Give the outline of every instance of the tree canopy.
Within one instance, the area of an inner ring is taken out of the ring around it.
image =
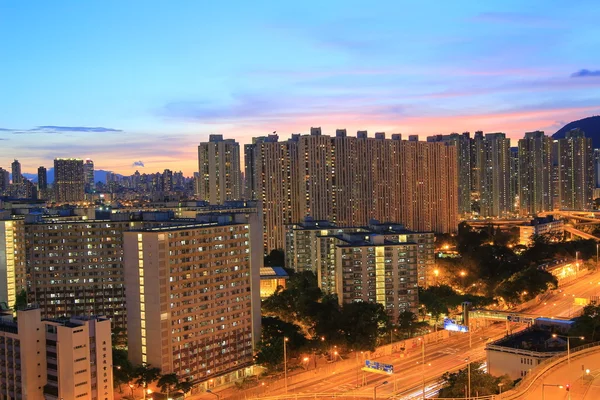
[[[471,396],[487,396],[499,393],[499,385],[501,382],[503,391],[510,389],[513,385],[512,380],[507,376],[495,377],[486,373],[481,370],[482,363],[473,362],[470,366]],[[468,385],[468,368],[464,368],[454,373],[445,373],[442,378],[446,383],[439,393],[439,398],[465,398]]]

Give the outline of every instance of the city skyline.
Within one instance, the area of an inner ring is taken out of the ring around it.
[[[418,134],[423,141],[429,135],[468,131],[505,132],[514,146],[526,131],[544,130],[549,135],[570,121],[600,113],[595,87],[600,86],[600,63],[596,54],[589,51],[597,40],[594,8],[579,2],[577,7],[536,2],[525,4],[510,2],[497,6],[467,4],[436,5],[437,13],[429,7],[388,3],[376,7],[350,3],[268,5],[264,3],[212,5],[186,3],[177,7],[141,2],[63,5],[2,3],[0,13],[8,18],[0,27],[4,55],[13,62],[0,64],[0,74],[12,77],[2,86],[7,94],[0,102],[0,165],[7,169],[15,157],[21,161],[23,173],[34,173],[40,165],[49,167],[55,157],[93,158],[97,168],[129,175],[135,171],[183,170],[188,177],[197,169],[197,146],[213,133],[238,140],[241,145],[275,131],[286,138],[293,133],[307,133],[311,126],[321,126],[324,134],[332,135],[339,128],[355,131]],[[568,21],[578,21],[574,31]]]

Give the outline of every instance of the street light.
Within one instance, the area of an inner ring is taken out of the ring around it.
[[[422,368],[422,385],[423,399],[425,399],[425,344],[424,337],[422,337],[417,340],[421,341],[422,347],[421,345],[422,351],[422,362],[421,360]]]
[[[439,271],[438,269],[434,269],[434,274],[435,278],[434,282],[434,286],[437,286],[437,280],[439,275]]]
[[[551,387],[558,387],[559,389],[563,389],[563,385],[551,384],[542,384],[542,400],[544,400],[544,389],[546,386]]]
[[[461,280],[463,288],[463,290],[465,290],[465,286],[464,279],[465,281],[466,272],[464,271],[460,271],[460,275],[462,279]]]
[[[468,368],[468,398],[472,397],[471,396],[471,376],[470,361],[470,357],[465,358],[465,362],[467,362]]]
[[[129,384],[130,389],[131,391],[131,395],[133,399],[134,395],[133,390],[134,386],[133,384]]]
[[[568,365],[570,365],[570,339],[573,338],[583,340],[586,338],[582,336],[567,336],[555,334],[552,334],[553,339],[554,338],[559,337],[568,339],[567,340],[567,351],[568,361]]]
[[[220,395],[211,391],[210,389],[207,389],[206,392],[211,394],[217,397],[217,400],[220,400]]]
[[[502,386],[505,384],[501,382],[502,383],[498,383],[499,391],[499,398],[502,399]]]
[[[376,391],[378,387],[385,385],[389,382],[387,381],[382,382],[381,384],[374,386],[374,390],[373,399],[376,400],[377,398],[377,396]]]
[[[284,337],[283,345],[284,351],[284,371],[285,391],[286,395],[288,392],[287,370],[287,353],[286,344],[288,340],[288,338],[286,337]]]

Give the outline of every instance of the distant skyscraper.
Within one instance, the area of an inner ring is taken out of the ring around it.
[[[45,167],[41,166],[38,169],[38,190],[46,190],[47,188],[47,170]]]
[[[54,182],[55,192],[55,200],[60,203],[65,202],[76,202],[83,201],[85,197],[85,186],[83,164],[83,160],[79,159],[54,159],[54,172],[55,178]]]
[[[511,193],[511,186],[510,182],[511,174],[511,164],[510,141],[504,133],[490,133],[481,138],[480,136],[476,139],[478,173],[480,179],[479,188],[479,203],[481,216],[497,218],[510,216],[514,209],[514,199]]]
[[[600,188],[600,149],[595,149],[593,150],[594,154],[594,161],[595,181],[595,186],[596,188]]]
[[[13,163],[11,164],[12,170],[12,183],[15,184],[19,184],[23,182],[23,179],[21,171],[21,165],[18,160],[15,159]]]
[[[4,169],[0,167],[0,192],[1,192],[7,189],[10,184],[10,175],[9,171],[5,170]]]
[[[584,132],[578,129],[574,129],[566,133],[565,139],[558,139],[559,177],[559,205],[560,209],[569,210],[592,210],[592,206],[594,183],[594,170],[592,144],[592,138],[586,138]]]
[[[527,132],[524,138],[519,140],[519,199],[520,205],[519,210],[521,215],[525,216],[530,215],[534,215],[541,212],[550,211],[553,209],[552,181],[552,139],[548,137],[541,131]]]
[[[244,161],[245,165],[244,174],[244,200],[254,200],[258,198],[255,191],[256,185],[254,172],[253,167],[255,163],[254,158],[254,144],[245,144],[244,147]]]
[[[517,211],[518,209],[518,196],[519,172],[519,168],[518,147],[510,147],[510,192],[512,201],[514,205],[514,210]]]
[[[209,135],[209,142],[200,143],[198,150],[199,173],[200,177],[198,188],[199,190],[199,199],[207,201],[211,204],[222,204],[226,201],[241,199],[243,189],[241,185],[240,154],[240,150],[239,143],[232,139],[223,139],[223,135]]]
[[[472,213],[471,205],[472,167],[471,157],[472,149],[472,142],[469,131],[461,134],[455,133],[447,135],[440,135],[432,136],[427,138],[427,142],[443,142],[455,145],[457,152],[458,189],[458,210],[460,215],[464,217]]]
[[[95,188],[94,171],[94,165],[93,160],[89,159],[86,159],[84,164],[83,166],[85,186],[85,192],[87,193],[91,193],[93,192]]]

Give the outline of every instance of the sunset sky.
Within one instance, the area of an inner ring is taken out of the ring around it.
[[[8,169],[14,157],[22,162],[24,172],[34,172],[40,164],[51,168],[54,157],[93,158],[97,168],[123,173],[161,171],[166,168],[191,174],[197,169],[197,144],[215,132],[247,144],[254,137],[277,131],[283,140],[293,133],[308,133],[311,126],[321,126],[325,135],[343,127],[351,134],[358,130],[421,135],[468,131],[504,132],[517,139],[526,131],[540,129],[551,134],[567,122],[600,113],[600,9],[596,1],[452,1],[175,1],[26,1],[8,0],[0,2],[0,166]]]

